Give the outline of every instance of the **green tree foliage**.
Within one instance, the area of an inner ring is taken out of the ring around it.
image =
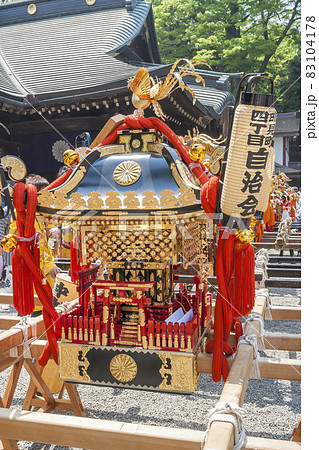
[[[289,72],[293,60],[300,56],[300,0],[152,0],[159,47],[163,62],[169,63],[181,57],[204,59],[210,64],[213,70],[223,72],[267,72],[272,74],[276,83],[280,80],[279,87],[287,89],[285,82],[292,82]]]

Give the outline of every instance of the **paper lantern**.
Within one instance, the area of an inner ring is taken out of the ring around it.
[[[257,94],[245,91],[240,93],[240,104],[236,105],[234,116],[226,166],[223,182],[223,188],[221,196],[221,209],[224,214],[237,218],[248,219],[254,215],[257,210],[262,211],[266,210],[269,196],[274,159],[274,151],[271,146],[276,122],[276,109],[269,105],[273,104],[274,96],[266,94]]]

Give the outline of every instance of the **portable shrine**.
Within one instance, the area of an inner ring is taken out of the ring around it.
[[[43,277],[30,264],[39,297],[44,299],[44,314],[51,351],[59,367],[61,379],[70,382],[191,393],[196,389],[198,378],[196,363],[197,354],[204,349],[203,339],[212,325],[212,294],[207,292],[208,275],[217,274],[218,287],[214,321],[214,338],[207,343],[206,351],[213,352],[213,380],[226,379],[229,370],[224,356],[234,351],[227,342],[231,329],[235,330],[237,340],[242,332],[239,318],[252,310],[254,303],[254,251],[250,243],[254,233],[245,225],[256,211],[266,209],[270,186],[269,175],[272,158],[271,143],[275,113],[271,108],[271,94],[263,106],[259,105],[260,96],[248,92],[242,93],[242,87],[263,74],[245,77],[240,87],[240,101],[236,103],[232,135],[227,137],[229,145],[228,159],[218,151],[218,171],[211,150],[198,142],[187,147],[165,123],[158,101],[175,87],[186,88],[181,79],[186,74],[196,76],[193,64],[189,61],[176,77],[176,62],[165,81],[154,82],[143,67],[128,84],[133,92],[134,115],[125,116],[117,115],[110,119],[91,145],[66,151],[64,158],[71,169],[37,195],[37,220],[52,220],[60,227],[67,225],[72,228],[74,237],[70,245],[71,280],[78,293],[79,304],[58,318],[48,301],[50,293]],[[19,208],[18,220],[31,213],[33,189],[17,184],[14,193],[14,205]],[[34,231],[21,228],[17,240],[24,259],[29,260]],[[217,211],[221,217],[242,219],[243,228],[212,223]],[[142,110],[152,103],[160,118],[144,117]],[[187,271],[194,276],[189,284],[179,284],[179,275]],[[67,287],[61,281],[54,294],[61,296]],[[39,362],[45,365],[49,352],[48,347]],[[244,137],[240,149],[235,145],[239,135]],[[239,131],[242,115],[246,128]]]
[[[211,317],[210,298],[206,291],[207,275],[212,271],[212,259],[208,250],[209,244],[206,219],[199,200],[200,188],[191,182],[191,174],[175,149],[157,141],[155,130],[146,131],[130,130],[118,133],[118,144],[102,146],[92,151],[77,165],[70,178],[52,192],[43,191],[39,193],[38,210],[43,217],[59,218],[58,224],[69,223],[75,231],[72,251],[76,266],[85,269],[78,272],[79,307],[61,317],[61,341],[59,345],[60,375],[63,380],[118,386],[128,386],[187,392],[193,392],[198,382],[194,356],[199,349],[201,336]],[[174,272],[179,266],[186,267],[196,265],[198,275],[193,290],[174,282]]]

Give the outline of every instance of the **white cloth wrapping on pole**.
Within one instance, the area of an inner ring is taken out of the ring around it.
[[[250,378],[253,379],[261,379],[261,376],[259,366],[259,361],[260,357],[258,349],[257,338],[258,337],[254,334],[243,334],[239,339],[237,347],[237,352],[239,347],[242,344],[247,344],[252,346],[253,348],[253,363],[250,374]]]
[[[258,350],[263,350],[265,349],[264,340],[264,336],[265,332],[264,327],[264,320],[261,314],[255,312],[251,312],[245,321],[244,326],[244,334],[247,334],[246,330],[247,326],[248,323],[251,322],[255,321],[259,322],[260,326],[259,333],[257,329],[256,332],[258,332],[257,338],[257,342]]]
[[[30,348],[31,343],[35,341],[37,338],[36,332],[37,328],[37,325],[33,321],[29,322],[27,317],[25,315],[20,321],[20,322],[10,328],[13,329],[19,329],[22,331],[23,335],[23,340],[21,344],[23,347],[23,354],[22,356],[26,359],[30,359],[32,358]],[[17,347],[15,347],[10,349],[9,353],[11,358],[12,357],[18,357],[18,351]],[[28,339],[28,329],[30,325],[31,327],[31,337],[32,338]]]
[[[209,430],[213,422],[224,422],[231,423],[234,428],[234,445],[233,450],[239,450],[245,445],[246,441],[246,434],[243,425],[242,414],[246,412],[244,409],[233,403],[229,402],[218,402],[215,407],[210,410],[209,415],[209,419],[207,429],[201,444],[201,449],[204,449]]]
[[[263,288],[261,289],[257,289],[255,292],[255,297],[260,296],[265,296],[266,298],[266,302],[265,319],[268,320],[272,320],[271,306],[271,302],[269,293],[268,289]]]

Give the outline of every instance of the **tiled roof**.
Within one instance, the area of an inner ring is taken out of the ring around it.
[[[219,89],[215,87],[205,87],[197,85],[193,85],[188,83],[188,85],[193,91],[195,95],[197,100],[202,104],[206,106],[211,113],[216,118],[221,115],[224,110],[229,104],[234,105],[235,99],[231,92],[225,89]]]
[[[37,0],[35,14],[28,12],[31,2],[25,0],[6,4],[0,6],[0,100],[18,105],[18,109],[30,106],[29,100],[35,97],[39,104],[72,103],[75,99],[111,96],[121,92],[128,96],[127,79],[135,74],[141,65],[147,68],[152,76],[165,76],[171,68],[160,64],[152,13],[151,3],[145,0],[55,0]],[[185,109],[197,116],[207,115],[218,119],[228,104],[235,104],[232,92],[241,74],[228,74],[200,71],[206,81],[206,88],[194,83],[194,78],[187,77],[186,82],[193,90],[198,101],[193,109],[191,97],[184,90]],[[129,53],[133,42],[141,34],[149,36],[148,47],[154,63],[150,64],[140,44]],[[128,61],[128,57],[137,55],[142,61]],[[127,51],[126,57],[118,57],[119,53]],[[174,99],[179,94],[173,93]]]
[[[27,93],[35,96],[56,93],[71,93],[85,89],[93,91],[98,88],[135,74],[138,68],[133,65],[122,62],[111,55],[129,43],[139,34],[150,11],[151,5],[143,0],[131,2],[131,9],[125,8],[125,2],[118,2],[102,1],[96,2],[108,9],[91,9],[82,1],[77,3],[88,7],[80,12],[58,14],[57,10],[54,17],[52,11],[40,14],[41,7],[48,6],[59,6],[61,0],[47,1],[38,3],[39,9],[38,20],[23,20],[10,23],[10,17],[6,13],[14,11],[14,8],[0,9],[0,91],[13,96],[23,97]],[[24,5],[25,16],[28,2],[18,2]],[[66,7],[74,2],[65,0]],[[118,6],[111,10],[111,3]],[[124,3],[120,9],[119,3]]]

